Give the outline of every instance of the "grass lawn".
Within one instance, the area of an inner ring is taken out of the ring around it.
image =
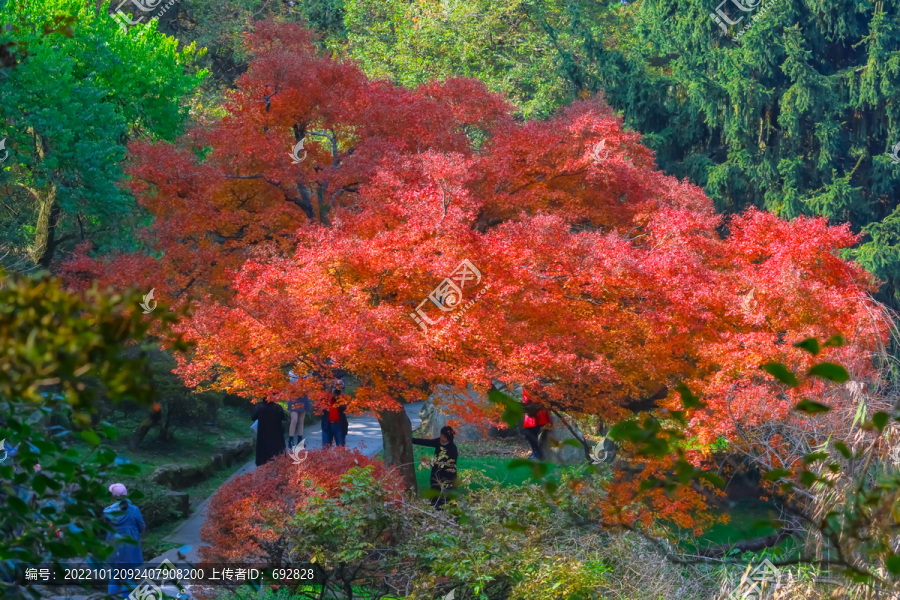
[[[503,443],[503,447],[509,447],[510,453],[509,457],[485,454],[481,449],[481,444],[461,442],[457,445],[459,452],[457,466],[458,470],[478,470],[494,481],[503,486],[513,486],[531,482],[530,470],[526,468],[507,469],[510,462],[517,458],[524,458],[528,456],[528,449]],[[430,488],[430,468],[417,467],[416,473],[418,487],[421,492]],[[434,456],[434,449],[426,447],[414,446],[414,455],[417,466],[423,458],[430,458]],[[547,472],[547,477],[558,477],[561,470],[560,466],[551,464]]]
[[[116,424],[119,431],[119,437],[117,441],[104,440],[103,446],[113,449],[117,455],[141,467],[141,476],[145,477],[152,473],[159,465],[174,463],[197,465],[202,464],[225,443],[245,439],[251,439],[250,426],[252,422],[247,411],[233,407],[223,407],[218,410],[216,425],[199,424],[190,428],[178,427],[174,429],[174,439],[163,442],[156,440],[157,429],[150,431],[135,452],[128,449],[128,441],[138,422],[125,421]],[[73,440],[70,446],[76,450],[81,458],[86,457],[94,449],[80,440]]]

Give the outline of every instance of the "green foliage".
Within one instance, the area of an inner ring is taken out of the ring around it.
[[[785,366],[778,363],[767,363],[759,367],[763,370],[773,376],[776,380],[790,387],[797,387],[799,383],[795,375],[788,369]]]
[[[455,599],[508,597],[526,599],[546,598],[548,589],[558,591],[552,597],[596,597],[594,591],[610,571],[598,554],[604,542],[600,533],[586,523],[600,486],[583,484],[583,472],[562,477],[560,493],[552,492],[548,503],[544,491],[536,485],[504,488],[475,471],[461,471],[460,476],[468,492],[442,511],[436,511],[418,501],[404,500],[386,491],[369,467],[352,469],[341,478],[341,489],[336,496],[313,495],[297,514],[286,535],[286,553],[294,563],[313,562],[316,586],[300,585],[293,590],[297,598],[348,597],[350,589],[363,588],[373,598],[390,593],[391,587],[407,587],[411,597],[441,597],[455,589]]]
[[[17,447],[15,454],[0,464],[0,495],[6,509],[0,512],[0,593],[3,598],[26,598],[25,590],[6,582],[15,562],[44,563],[75,557],[103,558],[113,550],[104,540],[109,527],[101,512],[111,499],[105,483],[109,478],[132,477],[139,471],[133,464],[116,464],[114,451],[99,446],[82,459],[62,442],[70,433],[57,426],[47,427],[47,421],[62,410],[72,410],[72,421],[85,439],[114,438],[115,430],[106,424],[93,431],[90,418],[98,395],[95,388],[84,384],[90,378],[100,379],[114,401],[150,402],[153,392],[144,361],[125,357],[126,346],[145,337],[149,327],[134,308],[142,297],[138,294],[101,294],[91,290],[84,298],[66,292],[58,279],[11,276],[4,279],[0,294],[0,438]],[[163,315],[164,322],[174,322],[173,315]]]
[[[795,410],[812,414],[824,413],[830,411],[831,407],[808,399],[804,399],[795,405]]]
[[[167,522],[176,521],[184,517],[167,489],[153,482],[137,479],[121,481],[129,491],[129,495],[139,507],[143,518],[148,528],[152,528]]]
[[[492,91],[503,93],[520,108],[526,117],[545,117],[571,97],[571,90],[560,68],[553,44],[541,25],[541,12],[557,13],[565,2],[534,2],[530,0],[445,0],[430,2],[410,2],[403,0],[345,0],[347,39],[347,50],[361,65],[370,77],[383,77],[411,88],[433,79],[449,77],[473,77],[484,81]]]
[[[173,139],[181,130],[188,108],[181,103],[206,74],[191,67],[199,52],[192,45],[179,50],[177,41],[155,31],[155,21],[124,33],[107,13],[107,2],[101,8],[75,0],[9,0],[5,19],[12,29],[0,32],[0,42],[11,40],[27,45],[28,55],[0,76],[5,80],[0,88],[0,121],[9,157],[0,167],[0,192],[7,198],[0,216],[0,231],[6,241],[18,247],[31,246],[46,268],[59,244],[78,239],[113,246],[127,242],[130,219],[138,218],[128,193],[119,188],[128,139],[138,137]],[[61,17],[71,23],[70,32],[43,34],[43,30],[55,24]]]
[[[160,30],[176,37],[185,44],[194,44],[205,49],[209,52],[203,62],[213,75],[206,83],[212,96],[218,96],[223,88],[231,87],[238,76],[245,71],[248,58],[243,42],[244,33],[253,27],[255,21],[266,20],[301,23],[317,31],[321,37],[319,44],[323,49],[327,46],[337,48],[345,42],[343,0],[305,0],[301,2],[269,2],[265,0],[230,0],[226,6],[214,0],[179,0],[165,16],[159,26]]]

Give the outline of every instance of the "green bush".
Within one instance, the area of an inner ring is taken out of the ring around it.
[[[153,482],[140,480],[128,480],[121,482],[126,486],[139,509],[148,528],[156,527],[165,523],[179,520],[184,516],[175,499],[169,492],[169,490]]]
[[[32,597],[28,590],[12,583],[15,563],[50,563],[77,557],[102,562],[113,550],[104,540],[111,527],[101,511],[113,501],[107,486],[110,479],[137,475],[137,466],[116,463],[114,451],[100,446],[102,437],[116,440],[117,430],[106,422],[92,427],[91,416],[96,407],[98,389],[84,383],[89,378],[100,380],[113,401],[151,402],[153,392],[144,360],[126,357],[126,346],[145,339],[150,325],[136,309],[142,297],[137,293],[119,294],[90,291],[83,297],[67,292],[59,280],[47,277],[6,276],[0,271],[0,438],[19,448],[0,465],[0,562],[0,598],[9,599]],[[50,415],[69,409],[74,431],[44,424]],[[64,441],[74,435],[95,448],[83,458]],[[176,315],[168,313],[156,317],[166,323],[174,322]],[[176,340],[176,347],[187,349]]]

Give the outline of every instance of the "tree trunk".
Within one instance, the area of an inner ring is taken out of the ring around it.
[[[411,422],[405,410],[402,408],[397,411],[389,411],[383,410],[376,413],[382,431],[383,441],[383,451],[384,461],[387,466],[396,468],[400,474],[406,489],[413,492],[417,492],[416,476],[412,443],[412,431]]]
[[[574,428],[570,425],[560,412],[554,409],[552,412],[557,416],[575,438],[582,445],[586,461],[590,464],[592,460],[591,455],[591,447],[585,439],[576,432]]]
[[[37,263],[44,269],[49,269],[56,247],[56,235],[61,209],[55,201],[55,187],[51,186],[46,199],[42,204],[37,224],[35,246],[34,250],[37,255]]]
[[[129,441],[129,449],[132,451],[136,451],[139,445],[150,429],[158,424],[162,416],[162,411],[152,411],[140,424],[132,436]]]
[[[173,436],[171,435],[170,428],[172,416],[172,409],[169,403],[167,401],[165,404],[164,418],[160,422],[160,429],[158,439],[162,442],[169,441]]]

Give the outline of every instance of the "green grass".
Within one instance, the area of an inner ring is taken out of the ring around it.
[[[770,523],[760,523],[776,516],[773,507],[761,500],[743,499],[734,503],[733,507],[727,512],[731,520],[725,524],[717,524],[706,530],[700,538],[701,541],[711,546],[729,544],[744,540],[768,536],[776,532]]]
[[[457,463],[458,470],[478,470],[501,486],[516,486],[531,482],[531,471],[526,468],[509,469],[508,466],[514,457],[483,456],[467,454],[467,450],[475,446],[463,442],[458,444],[459,456]],[[421,446],[414,446],[414,456],[417,467],[416,472],[417,482],[420,493],[430,488],[430,468],[420,468],[419,463],[422,458],[433,458],[435,449]],[[550,464],[546,477],[558,477],[561,470],[560,465]]]
[[[724,545],[767,536],[776,532],[770,523],[760,523],[774,516],[772,506],[760,500],[745,499],[736,502],[728,512],[731,521],[725,524],[716,524],[705,531],[697,540],[701,547]],[[457,462],[458,470],[471,469],[479,470],[501,486],[517,486],[531,482],[530,471],[525,468],[508,469],[509,464],[515,458],[509,457],[467,455],[467,449],[471,450],[476,444],[458,443],[459,457]],[[414,446],[417,482],[420,495],[430,488],[430,470],[417,467],[422,457],[433,457],[434,449],[418,446]],[[550,464],[547,474],[547,478],[559,478],[561,465]]]
[[[116,441],[104,440],[103,446],[113,449],[118,456],[126,459],[141,468],[141,477],[147,477],[158,467],[165,464],[177,463],[197,466],[202,464],[226,443],[238,440],[251,439],[252,434],[249,428],[252,422],[247,411],[232,407],[223,407],[218,410],[216,427],[209,427],[204,425],[189,428],[179,427],[174,429],[174,439],[163,442],[157,440],[157,428],[150,431],[135,452],[128,449],[128,441],[137,425],[137,421],[126,421],[118,423],[119,437]],[[78,452],[80,458],[84,458],[92,452],[93,448],[80,440],[75,440],[69,445]]]

